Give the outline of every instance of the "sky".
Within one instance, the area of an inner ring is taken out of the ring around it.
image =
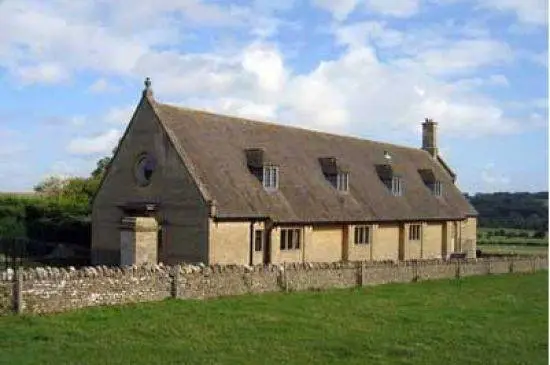
[[[414,147],[421,146],[421,123],[427,116],[439,123],[438,133],[440,154],[457,173],[457,187],[468,193],[503,191],[542,191],[548,189],[548,6],[546,0],[243,0],[228,1],[186,0],[0,0],[0,191],[31,191],[38,182],[49,176],[88,176],[99,158],[109,155],[124,131],[141,96],[144,77],[151,77],[155,98],[162,102]]]

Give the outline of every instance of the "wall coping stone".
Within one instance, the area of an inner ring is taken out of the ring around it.
[[[78,269],[74,267],[62,268],[44,266],[46,267],[27,268],[21,269],[23,280],[73,279],[86,278],[118,277],[130,275],[137,276],[170,276],[177,272],[184,275],[207,275],[233,273],[271,272],[324,270],[329,269],[356,269],[362,266],[369,268],[408,267],[412,266],[423,267],[433,265],[473,264],[477,263],[530,261],[539,259],[548,261],[548,256],[544,255],[520,255],[511,257],[491,257],[471,259],[447,260],[440,259],[426,260],[397,261],[359,261],[324,263],[293,263],[260,265],[223,265],[185,264],[176,265],[152,264],[125,266],[113,266],[109,267],[104,265],[82,267]],[[0,282],[9,282],[15,279],[15,269],[10,268],[0,271]]]

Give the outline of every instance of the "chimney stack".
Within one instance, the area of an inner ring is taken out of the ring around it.
[[[422,149],[426,151],[434,158],[438,157],[437,136],[437,122],[435,122],[429,118],[425,118],[425,120],[422,124]]]

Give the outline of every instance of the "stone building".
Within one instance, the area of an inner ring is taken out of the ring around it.
[[[352,260],[396,260],[445,258],[458,251],[475,258],[477,213],[455,185],[456,175],[437,153],[437,123],[427,118],[423,125],[422,148],[418,149],[226,116],[159,103],[155,100],[147,78],[145,90],[104,177],[93,203],[92,224],[92,261],[97,264],[111,264],[201,262],[208,264],[249,264],[295,262],[330,262]]]

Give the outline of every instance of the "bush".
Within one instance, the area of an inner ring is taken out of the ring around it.
[[[546,236],[546,232],[544,231],[537,231],[533,234],[533,238],[545,238]]]

